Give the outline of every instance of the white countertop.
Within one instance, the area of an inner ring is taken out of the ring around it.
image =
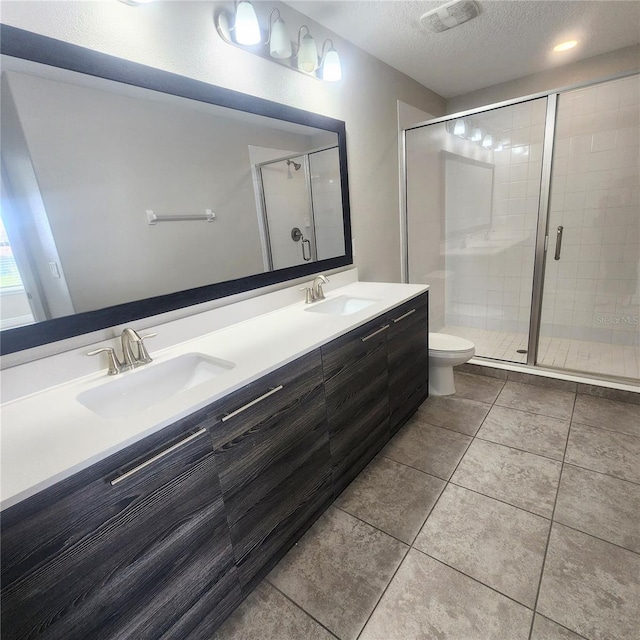
[[[6,508],[101,460],[131,444],[250,383],[427,290],[424,285],[355,282],[327,293],[327,300],[343,295],[377,300],[371,306],[346,316],[307,312],[308,306],[301,302],[269,312],[157,352],[149,345],[154,362],[144,367],[151,367],[184,354],[197,353],[234,362],[235,367],[222,375],[168,398],[149,408],[122,419],[102,419],[75,399],[82,392],[118,379],[136,375],[137,370],[108,378],[106,370],[2,404],[2,438],[1,509]]]

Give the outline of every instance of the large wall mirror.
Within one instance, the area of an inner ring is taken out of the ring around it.
[[[1,24],[1,171],[2,205],[0,236],[2,354],[11,352],[352,263],[344,123],[109,56]]]

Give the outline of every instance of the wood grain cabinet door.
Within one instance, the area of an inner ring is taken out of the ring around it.
[[[428,295],[424,293],[387,313],[388,334],[389,397],[390,409],[390,427],[391,435],[395,434],[399,429],[415,411],[428,395]]]
[[[389,440],[389,416],[387,360],[387,336],[388,326],[383,315],[322,347],[322,352],[334,491],[335,496],[339,495],[384,445]]]
[[[35,639],[94,640],[172,640],[209,638],[216,627],[242,599],[239,587],[209,433],[199,424],[205,414],[197,413],[3,512],[2,522],[2,640]]]
[[[240,581],[247,594],[315,520],[332,500],[329,450],[320,353],[316,350],[230,395],[215,408],[211,428],[217,465]]]

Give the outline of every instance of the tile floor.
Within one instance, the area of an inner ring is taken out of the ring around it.
[[[547,367],[636,379],[640,378],[640,347],[618,345],[542,336],[538,356],[538,363]],[[526,350],[528,346],[528,334],[453,326],[446,326],[440,331],[469,339],[476,345],[476,355],[519,363],[526,363],[526,354],[518,354],[517,350]]]
[[[640,640],[640,406],[553,389],[457,372],[457,395],[427,400],[420,409],[215,634],[214,640],[410,640],[414,639],[463,640]]]

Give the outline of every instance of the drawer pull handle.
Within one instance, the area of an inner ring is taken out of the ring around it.
[[[283,389],[283,384],[276,387],[271,389],[266,393],[243,406],[236,410],[228,414],[225,414],[221,419],[222,423],[243,412],[249,408],[260,402]]]
[[[124,480],[130,477],[150,465],[191,441],[204,435],[207,431],[204,427],[195,433],[194,433],[154,456],[111,481],[111,485],[115,486]]]
[[[414,308],[397,318],[392,320],[395,323],[399,322],[402,320],[415,313],[416,309]]]
[[[365,337],[361,338],[362,342],[366,342],[368,340],[385,331],[389,328],[390,324],[389,326],[388,324],[384,326]]]

